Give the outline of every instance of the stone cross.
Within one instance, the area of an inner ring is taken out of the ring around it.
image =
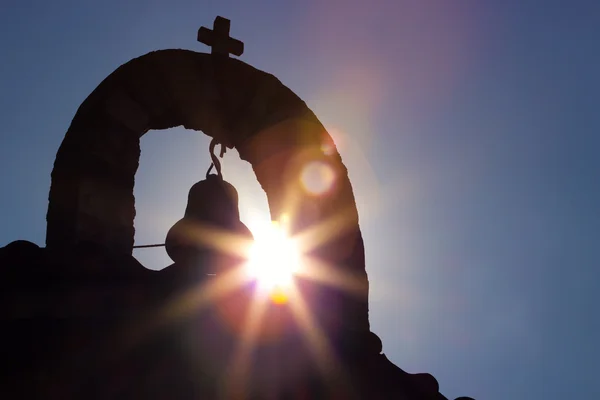
[[[230,20],[219,16],[216,16],[213,26],[213,30],[203,27],[199,28],[197,39],[198,41],[211,47],[211,54],[228,57],[230,53],[237,56],[241,56],[244,49],[244,43],[229,36],[230,26]]]

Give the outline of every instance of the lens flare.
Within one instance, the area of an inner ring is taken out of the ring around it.
[[[300,179],[304,187],[310,194],[319,195],[328,191],[333,185],[335,178],[335,173],[332,167],[326,163],[321,161],[314,161],[309,163],[303,168]]]
[[[251,278],[256,280],[259,286],[268,292],[273,302],[277,304],[282,304],[287,302],[287,290],[293,283],[294,276],[299,270],[301,257],[298,248],[294,239],[288,237],[284,229],[282,229],[278,223],[274,222],[259,229],[254,228],[255,242],[251,248],[249,254],[247,266],[247,271]]]

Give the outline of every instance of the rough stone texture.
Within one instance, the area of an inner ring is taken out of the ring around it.
[[[63,253],[18,240],[0,249],[0,318],[3,328],[0,333],[0,398],[39,399],[326,399],[444,400],[436,381],[430,374],[410,374],[392,364],[381,352],[381,344],[374,336],[363,338],[370,346],[350,355],[333,351],[329,357],[306,338],[305,332],[296,330],[286,308],[267,308],[263,317],[265,330],[247,358],[240,358],[244,322],[252,294],[251,287],[243,287],[210,303],[201,303],[204,282],[200,279],[176,279],[177,269],[156,272],[145,269],[131,255],[116,255],[93,243],[82,243]]]
[[[352,342],[352,332],[368,332],[368,282],[365,267],[363,242],[358,224],[358,215],[347,171],[326,130],[302,100],[273,76],[258,70],[238,60],[217,58],[205,54],[182,50],[166,50],[151,53],[126,63],[105,79],[80,106],[58,152],[53,171],[48,214],[47,243],[48,248],[65,248],[82,241],[91,241],[117,253],[131,254],[134,238],[134,178],[140,155],[139,138],[150,129],[164,129],[181,125],[189,129],[199,130],[238,150],[242,158],[250,162],[268,198],[272,216],[276,220],[283,214],[290,215],[293,229],[298,232],[317,226],[334,227],[326,235],[331,239],[311,252],[315,258],[346,275],[356,288],[355,293],[332,289],[320,290],[309,284],[304,285],[309,303],[321,323]],[[323,161],[333,169],[336,179],[332,190],[318,197],[307,194],[302,188],[299,179],[303,167],[313,161]],[[325,143],[334,151],[325,155],[322,149]]]

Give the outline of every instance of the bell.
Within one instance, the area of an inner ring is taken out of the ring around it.
[[[187,206],[183,218],[176,223],[168,232],[165,243],[167,254],[177,264],[204,268],[207,273],[217,273],[226,259],[229,264],[242,260],[239,254],[243,245],[254,239],[249,229],[239,220],[238,195],[234,187],[217,175],[208,175],[206,179],[193,185],[189,192]]]

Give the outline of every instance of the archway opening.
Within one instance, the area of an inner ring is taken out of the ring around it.
[[[136,212],[134,223],[135,230],[134,245],[163,244],[169,228],[183,216],[187,202],[188,191],[193,184],[205,178],[206,172],[210,164],[209,149],[210,138],[200,132],[177,127],[163,131],[146,133],[141,139],[141,153],[139,167],[135,177],[134,191]],[[251,228],[258,223],[270,219],[267,199],[249,163],[240,159],[236,150],[228,149],[222,161],[222,170],[225,179],[237,189],[239,196],[240,219]],[[149,269],[160,270],[173,263],[163,247],[154,248],[134,249],[133,256]]]

